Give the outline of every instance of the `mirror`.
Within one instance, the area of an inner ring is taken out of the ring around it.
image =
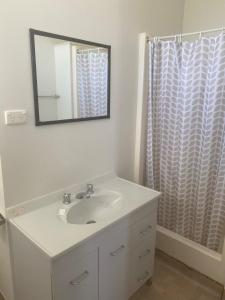
[[[31,53],[33,78],[35,117],[37,126],[50,124],[70,122],[99,119],[110,118],[110,72],[111,46],[100,44],[67,37],[45,32],[30,29]]]

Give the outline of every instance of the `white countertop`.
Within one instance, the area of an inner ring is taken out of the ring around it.
[[[122,195],[122,207],[116,216],[113,216],[99,223],[87,225],[77,225],[65,223],[57,214],[60,207],[62,207],[62,200],[38,208],[30,211],[19,216],[9,218],[10,223],[15,226],[21,231],[46,254],[51,258],[54,258],[71,249],[79,245],[117,221],[138,209],[160,196],[159,192],[138,185],[115,176],[97,184],[97,187],[117,192]]]

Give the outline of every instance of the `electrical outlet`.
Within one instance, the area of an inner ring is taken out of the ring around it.
[[[25,110],[9,110],[4,112],[5,118],[5,124],[8,125],[13,125],[26,123],[27,119],[27,114]]]

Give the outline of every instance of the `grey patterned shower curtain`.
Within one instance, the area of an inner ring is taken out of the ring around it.
[[[221,246],[225,231],[225,34],[214,37],[205,37],[192,42],[165,41],[149,42],[149,86],[147,132],[145,172],[145,184],[162,192],[162,197],[159,204],[158,217],[158,224],[215,251],[220,251]]]
[[[88,117],[94,117],[107,115],[107,84],[108,62],[108,54],[104,51],[99,50],[97,53],[95,49],[93,50],[81,50],[76,54],[77,74],[77,93],[78,97],[79,117],[83,118]]]

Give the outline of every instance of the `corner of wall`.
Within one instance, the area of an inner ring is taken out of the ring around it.
[[[0,226],[0,267],[0,292],[5,298],[5,300],[14,300],[13,293],[13,283],[12,274],[11,263],[10,254],[9,239],[7,227],[7,224]],[[3,179],[1,161],[1,155],[0,158],[0,213],[4,216],[6,216],[6,212],[4,196]]]
[[[186,8],[187,2],[189,0],[183,0],[183,10],[182,21],[182,25],[181,32],[184,33],[184,29],[185,15]]]

